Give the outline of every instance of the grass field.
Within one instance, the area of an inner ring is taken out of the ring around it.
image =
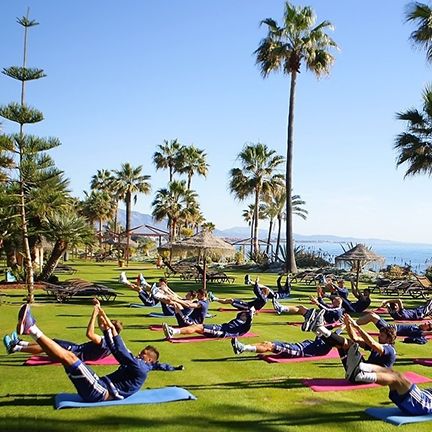
[[[151,372],[144,386],[150,388],[172,385],[184,387],[196,396],[198,400],[157,405],[125,406],[110,408],[53,410],[53,395],[62,392],[74,392],[74,388],[67,378],[61,366],[23,367],[24,354],[0,355],[0,431],[140,431],[148,428],[154,431],[288,431],[292,430],[311,431],[349,430],[354,431],[389,431],[396,427],[367,417],[363,412],[369,406],[390,406],[386,388],[326,393],[315,393],[302,385],[301,378],[343,377],[343,370],[338,360],[329,360],[291,364],[268,364],[259,360],[252,354],[234,355],[229,340],[184,344],[172,344],[163,340],[162,333],[147,330],[149,324],[160,324],[162,319],[147,317],[148,309],[135,309],[127,307],[129,303],[138,301],[136,294],[116,282],[120,269],[109,263],[96,263],[74,262],[78,272],[75,276],[102,283],[118,289],[119,295],[114,303],[104,305],[109,317],[123,320],[125,327],[123,337],[131,351],[137,352],[146,344],[153,344],[161,351],[161,361],[185,366],[185,371],[165,372]],[[73,302],[61,304],[49,300],[42,291],[38,291],[35,304],[32,309],[40,327],[47,335],[84,343],[87,322],[92,309],[90,302]],[[297,318],[260,313],[255,317],[252,331],[260,336],[246,341],[255,342],[266,340],[299,341],[307,338],[299,328],[285,324]],[[409,345],[397,343],[398,359],[396,367],[400,371],[409,370],[432,377],[432,369],[412,363],[411,359],[417,357],[431,357],[430,345]],[[25,293],[19,290],[1,289],[7,293],[7,302],[0,306],[0,326],[2,334],[14,330],[17,312]],[[251,288],[243,285],[244,273],[230,272],[236,279],[236,284],[208,286],[218,295],[251,298]],[[133,264],[126,270],[129,278],[143,272],[149,281],[155,281],[163,272],[148,264],[139,265]],[[304,302],[314,290],[313,286],[299,285],[294,288],[292,297]],[[213,303],[209,306],[217,315],[207,322],[223,323],[234,317],[235,312],[216,312],[217,304]],[[198,285],[172,277],[169,284],[175,291],[184,292]],[[259,274],[261,283],[274,287],[277,275]],[[418,431],[430,431],[432,423],[423,423],[404,427]],[[113,370],[112,366],[94,366],[95,370],[100,376]],[[380,300],[374,297],[374,306]],[[172,317],[166,321],[174,323]]]

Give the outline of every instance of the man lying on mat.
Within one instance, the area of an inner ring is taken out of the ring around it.
[[[176,303],[174,306],[174,313],[179,326],[180,327],[184,327],[189,326],[195,324],[202,324],[204,321],[207,315],[209,304],[207,293],[205,289],[201,288],[196,291],[196,295],[197,297],[195,301],[191,303],[189,307],[185,307],[181,308]]]
[[[120,365],[116,371],[108,375],[100,377],[89,367],[82,362],[75,354],[65,349],[43,333],[38,327],[31,313],[30,304],[21,306],[18,317],[17,332],[20,335],[26,334],[31,336],[41,347],[49,357],[59,362],[63,365],[68,376],[82,399],[87,402],[98,402],[108,400],[127,398],[138,391],[146,380],[148,372],[152,370],[152,365],[159,359],[159,353],[153,346],[147,346],[135,357],[126,347],[121,337],[112,323],[101,308],[99,308],[98,315],[99,326],[103,333],[109,349]]]
[[[395,324],[396,331],[396,335],[399,336],[405,337],[404,342],[407,343],[423,344],[427,343],[426,336],[432,335],[432,320],[424,323],[418,324]],[[357,325],[364,325],[373,322],[379,330],[382,328],[390,325],[382,318],[377,314],[373,312],[368,312],[370,313],[365,314],[356,320]]]
[[[394,347],[394,343],[396,339],[396,330],[394,326],[386,326],[381,329],[377,341],[366,332],[346,313],[343,318],[349,337],[349,339],[343,337],[338,334],[332,332],[323,325],[322,310],[311,325],[310,330],[323,338],[330,345],[337,348],[343,365],[346,372],[346,379],[354,383],[376,383],[381,384],[376,374],[377,366],[388,368],[392,367],[396,360],[396,351]],[[359,352],[359,346],[371,352],[366,361]]]
[[[387,307],[388,312],[394,320],[404,320],[411,321],[432,318],[432,299],[428,301],[423,305],[416,308],[410,309],[405,309],[403,303],[401,299],[389,299],[391,300],[386,300],[381,303],[380,307]]]
[[[208,293],[209,299],[212,302],[217,302],[221,304],[228,304],[239,310],[248,310],[254,308],[257,312],[264,307],[268,299],[275,297],[275,293],[268,287],[259,283],[258,277],[255,281],[253,291],[255,295],[255,299],[247,302],[239,299],[229,298],[221,298],[217,297],[211,292]]]
[[[170,339],[177,335],[190,335],[196,333],[206,337],[219,338],[233,337],[240,336],[248,332],[251,328],[253,315],[255,311],[252,307],[251,309],[244,311],[240,311],[235,318],[227,323],[220,324],[196,324],[180,328],[171,328],[167,323],[163,323],[163,329],[166,339]]]

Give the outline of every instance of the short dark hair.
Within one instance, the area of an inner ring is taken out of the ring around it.
[[[148,351],[153,353],[156,358],[156,362],[159,358],[159,354],[160,355],[158,350],[153,346],[151,345],[149,345],[144,348],[144,351]]]
[[[167,279],[165,278],[161,278],[160,277],[159,282],[163,282],[163,283],[167,284]]]
[[[380,329],[380,332],[385,334],[389,340],[390,345],[391,344],[394,344],[396,340],[397,332],[396,326],[392,324],[390,324]]]
[[[203,288],[201,288],[196,291],[197,295],[206,296],[207,296],[207,290]]]
[[[111,320],[111,321],[115,328],[118,334],[119,333],[123,330],[123,325],[122,321],[117,320],[113,319],[115,320]]]

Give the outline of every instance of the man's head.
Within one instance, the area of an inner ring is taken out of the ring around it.
[[[111,320],[111,321],[115,328],[118,334],[123,330],[123,323],[121,321],[117,320],[113,319],[115,320]]]
[[[143,360],[147,363],[155,363],[158,361],[159,357],[159,351],[154,347],[150,345],[148,345],[139,353],[138,357]]]
[[[205,289],[201,288],[196,291],[197,297],[200,300],[206,300],[207,298],[207,291]]]
[[[364,297],[369,298],[371,293],[370,289],[366,288],[367,289],[364,289],[362,293]]]
[[[163,285],[167,285],[167,279],[165,278],[160,278],[159,281],[159,286]]]
[[[337,284],[339,288],[344,288],[344,279],[338,279]]]
[[[400,311],[400,307],[399,303],[395,302],[397,303],[390,303],[388,306],[391,311],[396,311],[396,312]]]
[[[197,292],[193,290],[191,290],[186,293],[185,298],[188,300],[194,300],[197,296]]]
[[[342,298],[338,296],[334,296],[332,299],[332,306],[336,308],[338,308],[342,306]]]
[[[422,323],[417,326],[423,331],[432,331],[432,321],[427,321],[429,322]]]
[[[396,340],[397,331],[396,330],[396,326],[395,326],[391,324],[384,327],[380,329],[380,332],[378,337],[379,343],[384,344],[394,344]]]

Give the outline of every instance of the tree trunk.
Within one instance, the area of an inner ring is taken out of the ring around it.
[[[50,256],[45,264],[43,269],[40,275],[40,280],[46,281],[50,278],[58,264],[61,258],[67,249],[68,242],[61,240],[57,240]]]
[[[255,218],[253,214],[251,222],[250,239],[250,250],[251,260],[253,256],[253,240],[254,222]]]
[[[258,187],[255,192],[255,199],[254,220],[255,218],[253,239],[254,249],[254,253],[255,257],[258,254],[259,250],[258,234],[259,208],[259,198],[260,190]]]
[[[277,261],[279,257],[280,239],[281,235],[282,219],[282,218],[278,216],[278,230],[276,246],[275,261]]]
[[[102,249],[102,219],[99,219],[99,248]]]
[[[269,230],[268,235],[266,251],[267,256],[268,255],[270,247],[271,241],[271,237],[273,225],[273,218],[270,218]]]
[[[126,249],[125,254],[126,266],[128,266],[129,260],[129,250],[130,238],[130,234],[131,204],[131,193],[128,191],[126,194],[125,200],[126,206],[126,237],[127,235],[126,242]]]
[[[297,268],[295,260],[294,249],[293,229],[292,222],[292,191],[293,187],[292,182],[293,143],[294,117],[295,93],[297,73],[296,71],[292,71],[291,75],[291,79],[289,103],[288,123],[287,128],[287,146],[286,169],[286,258],[285,269],[287,273],[293,273],[297,272]]]

